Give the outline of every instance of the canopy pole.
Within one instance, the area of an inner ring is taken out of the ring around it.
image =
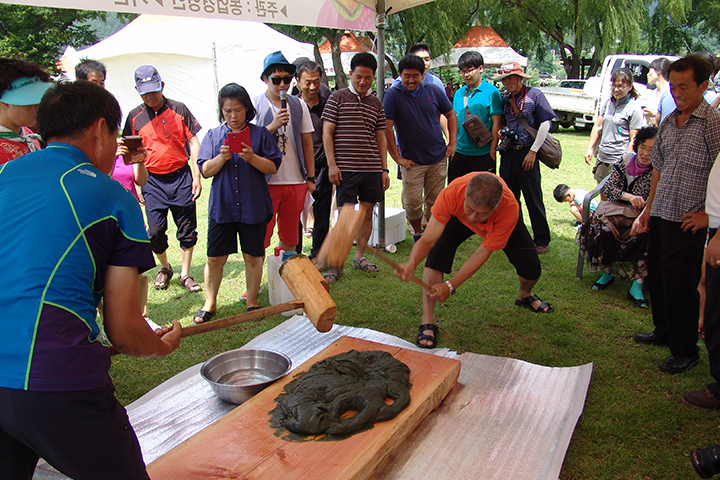
[[[385,37],[386,15],[385,0],[377,0],[376,7],[377,47],[378,73],[376,81],[377,95],[378,99],[382,102],[384,93],[385,77]],[[385,208],[384,191],[383,198],[378,204],[378,248],[385,249]]]

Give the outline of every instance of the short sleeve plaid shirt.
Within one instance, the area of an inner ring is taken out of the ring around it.
[[[684,214],[704,210],[707,184],[710,171],[720,150],[720,113],[703,100],[690,117],[679,129],[676,125],[677,110],[668,116],[662,123],[651,153],[652,166],[661,173],[652,206],[651,215],[672,222],[681,222]]]

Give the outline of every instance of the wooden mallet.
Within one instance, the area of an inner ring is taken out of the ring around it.
[[[328,234],[319,251],[317,256],[319,264],[327,268],[341,269],[344,265],[359,231],[366,214],[366,209],[361,206],[357,211],[353,205],[346,204],[341,207],[336,224]],[[377,249],[369,245],[366,248],[378,258],[396,270],[400,270],[399,264]],[[433,291],[432,287],[415,275],[409,279],[429,292]]]
[[[296,300],[258,309],[224,318],[182,328],[181,337],[187,337],[221,329],[249,321],[256,321],[272,315],[301,308],[319,332],[327,332],[332,328],[336,313],[336,305],[329,294],[329,285],[309,258],[303,255],[294,255],[285,261],[278,271]],[[120,352],[110,347],[112,356]]]

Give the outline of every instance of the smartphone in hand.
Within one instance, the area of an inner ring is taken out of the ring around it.
[[[249,126],[247,126],[238,133],[234,133],[232,132],[228,133],[228,144],[230,148],[230,153],[241,153],[243,149],[242,142],[251,147],[251,140]]]
[[[126,136],[122,137],[123,144],[128,148],[128,154],[123,155],[123,160],[125,164],[129,164],[138,163],[144,161],[145,153],[143,149],[142,138],[136,135],[131,136]]]

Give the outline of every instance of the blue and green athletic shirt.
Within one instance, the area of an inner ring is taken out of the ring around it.
[[[103,293],[105,273],[108,265],[138,267],[140,273],[155,266],[138,201],[118,183],[92,165],[82,151],[68,144],[52,143],[46,149],[23,156],[0,167],[0,269],[3,280],[0,297],[3,313],[0,323],[0,387],[38,391],[75,391],[99,388],[109,384],[110,357],[108,348],[99,341],[100,330],[96,320],[96,308]]]

